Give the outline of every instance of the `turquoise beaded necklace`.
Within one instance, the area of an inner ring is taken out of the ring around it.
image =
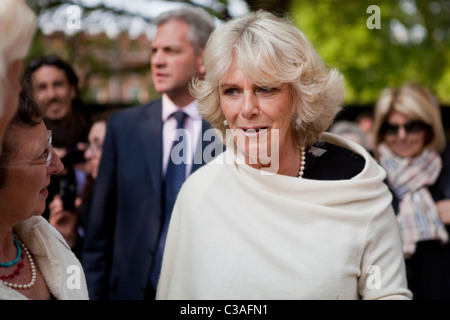
[[[17,256],[13,261],[6,263],[4,263],[0,262],[0,267],[9,267],[14,265],[18,263],[20,259],[21,255],[21,248],[19,243],[14,233],[13,235],[13,241],[17,250]]]

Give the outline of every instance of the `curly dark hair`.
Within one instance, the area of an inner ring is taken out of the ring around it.
[[[64,71],[65,74],[69,83],[75,87],[78,96],[78,87],[79,79],[71,65],[67,62],[57,55],[52,55],[42,56],[34,58],[28,64],[26,72],[28,74],[33,74],[37,70],[43,66],[53,66]]]

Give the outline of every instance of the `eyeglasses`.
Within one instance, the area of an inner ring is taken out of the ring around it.
[[[46,165],[46,167],[49,167],[50,163],[51,163],[53,151],[52,140],[52,132],[51,130],[47,130],[48,147],[49,147],[46,151],[39,159],[26,161],[21,162],[11,163],[6,166],[10,166],[31,165]]]
[[[407,134],[416,133],[417,133],[425,129],[427,126],[424,122],[420,121],[413,121],[406,123],[403,125],[394,124],[390,123],[385,123],[382,128],[382,132],[387,135],[397,135],[400,128],[403,128]]]

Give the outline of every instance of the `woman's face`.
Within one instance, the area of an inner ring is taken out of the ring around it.
[[[98,174],[98,169],[100,161],[102,154],[102,149],[105,136],[106,132],[106,121],[98,121],[93,124],[90,130],[88,138],[89,142],[89,145],[84,154],[86,161],[86,168],[87,172],[91,174],[94,179],[96,179]]]
[[[266,162],[265,155],[272,154],[272,148],[277,147],[280,155],[285,156],[294,154],[298,158],[299,150],[294,140],[294,133],[291,125],[292,115],[292,101],[289,84],[283,84],[274,88],[261,87],[251,82],[245,74],[235,65],[222,80],[219,86],[219,91],[221,108],[230,128],[234,130],[235,140],[237,147],[250,159],[257,163],[256,167],[260,167],[260,164]],[[271,137],[277,137],[279,134],[279,139],[275,145],[271,144]]]
[[[398,156],[406,158],[409,158],[417,156],[423,151],[425,143],[425,137],[426,133],[425,128],[422,123],[411,120],[402,114],[394,111],[387,118],[385,126],[384,140],[388,147]]]
[[[50,182],[50,176],[63,171],[63,165],[57,155],[49,146],[48,132],[43,121],[40,124],[31,128],[21,128],[16,126],[12,126],[6,136],[13,145],[16,151],[10,155],[5,185],[0,190],[0,205],[2,212],[6,212],[12,223],[27,219],[34,215],[41,215],[45,209],[48,192],[47,188]],[[52,157],[48,167],[46,166],[46,162],[49,152],[52,152]]]

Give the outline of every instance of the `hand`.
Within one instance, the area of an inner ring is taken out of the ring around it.
[[[445,199],[447,200],[442,200],[437,202],[436,204],[438,211],[439,216],[442,222],[447,225],[450,225],[450,199]]]
[[[64,210],[62,198],[58,195],[55,195],[52,201],[50,202],[49,207],[50,214],[49,218],[49,222],[59,231],[66,241],[71,248],[75,246],[78,236],[77,231],[78,213],[77,209],[75,212]],[[75,206],[78,210],[82,200],[78,197],[75,202]]]

